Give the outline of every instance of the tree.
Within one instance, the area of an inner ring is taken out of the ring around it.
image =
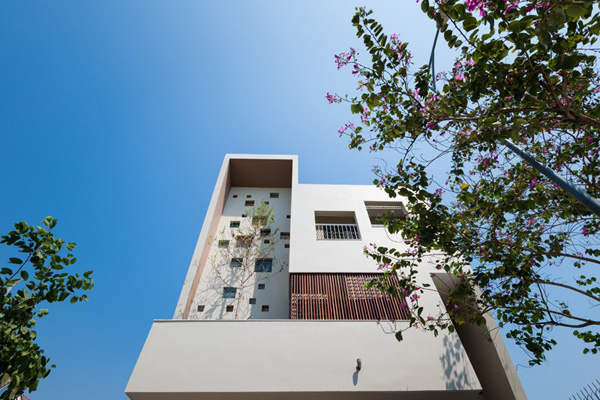
[[[46,303],[62,302],[68,300],[72,303],[87,300],[87,296],[79,292],[93,288],[92,271],[86,271],[82,276],[65,271],[72,270],[76,260],[72,252],[76,245],[55,237],[52,231],[58,221],[50,216],[43,220],[45,227],[34,227],[25,222],[15,223],[15,230],[1,237],[0,242],[16,249],[20,256],[8,258],[8,266],[0,269],[0,387],[8,383],[7,390],[0,395],[0,399],[11,400],[24,393],[25,390],[35,391],[40,380],[48,376],[54,366],[49,364],[50,360],[35,341],[37,334],[33,329],[38,319],[48,314],[48,310],[40,307]],[[67,251],[65,256],[64,247]]]
[[[390,148],[399,152],[399,162],[393,167],[374,167],[375,183],[392,197],[405,196],[408,200],[408,217],[383,216],[390,232],[402,232],[406,241],[395,248],[371,247],[365,250],[391,274],[398,273],[402,291],[413,299],[411,325],[437,334],[439,329],[454,329],[454,324],[485,324],[485,314],[489,312],[510,329],[506,335],[527,350],[532,365],[541,363],[555,342],[550,333],[556,327],[569,329],[585,343],[584,353],[597,353],[600,346],[599,320],[596,307],[600,304],[600,290],[596,277],[600,261],[600,218],[505,147],[505,140],[510,140],[596,198],[600,197],[599,133],[600,123],[599,95],[600,85],[595,46],[600,30],[600,16],[592,1],[486,0],[423,0],[420,8],[434,21],[448,46],[457,50],[458,57],[450,70],[433,75],[431,63],[414,70],[409,47],[395,33],[387,37],[382,26],[362,7],[351,19],[370,56],[370,64],[361,64],[356,50],[334,56],[338,68],[351,65],[362,94],[353,96],[326,95],[329,103],[349,103],[352,113],[360,115],[360,123],[348,122],[338,132],[349,137],[351,149],[378,151]],[[427,260],[455,283],[447,288],[445,310],[438,315],[424,316],[418,301],[419,293],[433,289],[416,280],[416,264]],[[371,283],[388,290],[383,281]]]
[[[273,208],[263,200],[255,206],[246,210],[243,218],[239,221],[232,221],[228,230],[224,229],[214,238],[213,245],[215,249],[211,258],[212,271],[208,278],[209,282],[207,288],[201,296],[201,303],[206,304],[210,307],[221,305],[222,300],[225,296],[224,288],[231,288],[227,295],[235,299],[233,314],[234,319],[247,319],[251,317],[251,308],[249,304],[255,285],[266,281],[284,270],[288,265],[274,256],[276,246],[278,242],[279,229],[274,227],[274,219]],[[215,309],[224,310],[223,306]],[[210,309],[204,313],[211,313]]]

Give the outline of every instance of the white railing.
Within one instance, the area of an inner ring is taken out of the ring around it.
[[[360,240],[360,234],[358,229],[358,225],[354,224],[316,224],[316,236],[317,240]]]

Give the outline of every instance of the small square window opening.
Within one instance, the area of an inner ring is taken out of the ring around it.
[[[270,198],[279,198],[279,193],[270,193]]]
[[[271,233],[271,229],[261,229],[260,233],[262,237],[265,237],[270,235]]]
[[[233,258],[231,261],[230,266],[233,268],[238,268],[242,267],[243,261],[243,259],[241,258]]]
[[[246,198],[250,198],[253,196],[251,195],[247,195]]]
[[[227,240],[219,240],[218,245],[219,248],[228,248],[229,244],[229,241]]]
[[[223,290],[223,298],[235,298],[237,289],[232,287],[224,287]]]
[[[283,246],[286,248],[290,248],[290,244],[287,243]]]
[[[237,198],[238,196],[239,195],[235,194],[234,193],[233,198]]]
[[[269,305],[263,305],[261,311],[264,312],[268,312],[269,310]]]
[[[290,233],[288,232],[281,232],[280,235],[280,239],[283,240],[289,240],[290,238]]]
[[[289,215],[287,215],[286,218],[289,219],[292,217]]]
[[[254,200],[246,200],[245,202],[245,206],[254,206]]]
[[[230,224],[230,228],[239,228],[240,226],[240,221],[231,221]]]
[[[205,308],[205,306],[203,305],[198,305],[197,307],[197,311],[199,312],[203,312]]]
[[[272,272],[273,259],[257,259],[255,263],[255,272]]]
[[[236,239],[236,247],[239,248],[248,248],[252,245],[253,237],[251,236],[238,236]]]
[[[232,305],[227,305],[226,308],[226,312],[233,312],[234,308],[234,306]]]
[[[258,289],[260,290],[264,290],[265,288],[265,284],[258,284]]]
[[[256,298],[250,298],[249,300],[249,304],[256,304]]]

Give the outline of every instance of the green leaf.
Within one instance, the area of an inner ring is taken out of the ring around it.
[[[364,111],[363,105],[354,103],[354,104],[351,105],[351,112],[355,114],[362,114]]]
[[[590,10],[587,9],[587,8],[582,5],[575,3],[571,3],[573,4],[568,5],[565,11],[568,16],[572,18],[577,18],[585,16]]]
[[[22,264],[23,262],[20,258],[12,257],[10,258],[9,259],[9,263],[16,264]]]
[[[402,333],[403,332],[399,331],[395,333],[395,337],[398,342],[399,340],[399,342],[403,340]]]

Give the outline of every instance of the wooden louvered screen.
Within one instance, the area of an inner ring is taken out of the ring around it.
[[[378,274],[338,273],[298,273],[290,275],[290,318],[304,320],[407,320],[408,316],[405,300],[398,297],[393,297],[374,288],[366,290],[364,284],[382,275]],[[391,284],[399,284],[396,276],[389,277]]]

